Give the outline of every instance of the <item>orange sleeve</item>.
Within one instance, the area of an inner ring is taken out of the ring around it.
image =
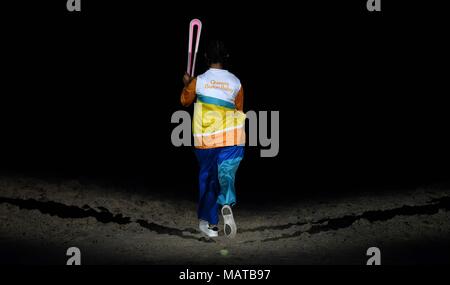
[[[196,78],[194,78],[188,85],[183,88],[181,95],[181,102],[182,106],[187,107],[191,105],[195,99],[196,95]]]
[[[242,85],[235,99],[235,105],[237,110],[243,112],[244,93],[243,90]]]

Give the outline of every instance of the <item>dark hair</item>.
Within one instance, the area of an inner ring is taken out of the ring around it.
[[[205,55],[208,66],[209,65],[213,63],[217,63],[226,64],[228,60],[229,56],[229,55],[225,46],[223,42],[219,40],[214,40],[209,42],[207,46]]]

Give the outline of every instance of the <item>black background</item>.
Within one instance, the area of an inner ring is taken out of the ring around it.
[[[137,1],[84,1],[80,14],[66,11],[66,1],[47,1],[19,2],[1,7],[2,42],[2,93],[1,168],[3,173],[100,180],[128,185],[144,185],[148,191],[176,193],[195,197],[197,181],[197,163],[190,147],[175,148],[170,141],[171,130],[177,125],[170,123],[172,112],[182,109],[179,100],[186,60],[189,21],[193,18],[202,19],[203,29],[197,73],[207,70],[201,55],[207,39],[220,38],[228,45],[232,58],[230,70],[240,78],[245,89],[245,110],[280,110],[280,152],[276,158],[260,158],[258,148],[248,148],[237,178],[238,195],[244,200],[272,201],[312,194],[339,195],[362,189],[400,189],[445,182],[450,178],[448,119],[447,19],[441,7],[409,1],[382,2],[382,13],[371,13],[366,10],[366,1],[253,2],[233,1],[220,2],[194,1],[188,3]]]

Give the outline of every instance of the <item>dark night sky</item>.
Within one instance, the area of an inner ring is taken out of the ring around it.
[[[295,6],[281,3],[277,6],[256,3],[243,7],[236,0],[221,4],[194,2],[189,6],[172,2],[158,6],[152,3],[132,5],[129,1],[85,1],[81,15],[73,15],[65,12],[65,0],[59,6],[42,2],[26,8],[24,4],[2,12],[2,26],[7,29],[2,34],[3,52],[7,61],[2,63],[2,105],[1,168],[7,172],[76,177],[135,180],[160,188],[195,191],[197,166],[191,148],[174,148],[170,143],[170,134],[174,126],[170,121],[171,113],[180,109],[179,94],[182,87],[181,78],[185,69],[189,20],[197,16],[203,23],[202,45],[210,38],[221,38],[228,44],[232,58],[230,70],[240,77],[246,91],[245,110],[280,110],[280,152],[277,158],[259,158],[258,149],[249,149],[238,175],[239,186],[247,192],[286,196],[295,193],[308,193],[317,188],[340,192],[361,187],[411,187],[450,179],[447,99],[447,72],[442,71],[444,51],[448,51],[443,32],[448,23],[440,14],[385,3],[382,15],[373,15],[365,11],[365,1],[333,1]],[[204,71],[206,67],[200,56],[197,71]]]

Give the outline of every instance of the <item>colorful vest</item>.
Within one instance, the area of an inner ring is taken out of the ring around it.
[[[234,102],[237,95],[241,87],[239,79],[231,73],[225,70],[212,68],[203,74],[198,76],[196,80],[196,89],[197,101],[194,107],[193,131],[194,141],[195,148],[213,148],[245,144],[245,113],[236,110]]]

